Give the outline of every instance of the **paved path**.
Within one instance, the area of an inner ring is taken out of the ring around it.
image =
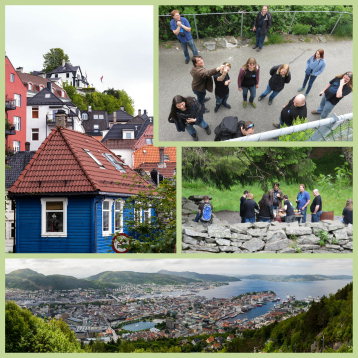
[[[261,52],[257,52],[249,46],[240,48],[220,49],[213,51],[204,50],[200,51],[205,61],[205,67],[209,69],[217,66],[226,60],[232,64],[230,75],[232,82],[230,86],[230,96],[228,102],[232,108],[228,109],[220,107],[218,112],[214,114],[215,100],[213,93],[208,95],[212,98],[207,104],[210,112],[203,116],[213,130],[225,116],[233,115],[238,116],[239,120],[249,120],[255,123],[256,133],[274,129],[272,123],[278,123],[281,110],[293,96],[297,95],[297,89],[301,87],[304,77],[304,72],[307,59],[319,48],[324,48],[327,66],[324,72],[317,78],[307,99],[308,116],[309,122],[320,118],[311,114],[311,110],[316,109],[320,102],[319,92],[324,88],[329,81],[337,75],[352,69],[352,41],[330,41],[326,43],[289,43],[265,46]],[[159,140],[164,141],[192,141],[190,135],[186,132],[177,132],[174,124],[168,123],[167,119],[170,110],[172,99],[175,95],[194,96],[191,87],[191,77],[190,72],[192,65],[184,63],[184,59],[181,49],[173,48],[169,49],[161,48],[159,55]],[[260,74],[260,82],[255,101],[257,105],[256,110],[249,106],[245,109],[242,108],[242,92],[238,93],[237,80],[239,70],[249,57],[255,57],[261,67]],[[261,102],[257,102],[257,98],[265,89],[270,78],[269,71],[272,66],[283,63],[290,63],[292,80],[275,99],[271,107],[267,104],[268,96]],[[334,113],[341,114],[352,112],[353,95],[351,94],[342,100],[334,109]],[[214,141],[214,132],[209,137],[203,129],[196,126],[200,141]]]

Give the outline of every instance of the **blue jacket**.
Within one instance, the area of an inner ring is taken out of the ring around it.
[[[305,71],[307,75],[311,74],[313,76],[317,76],[321,74],[325,68],[326,64],[325,60],[320,58],[321,59],[315,60],[313,55],[307,60],[306,67],[306,71]]]

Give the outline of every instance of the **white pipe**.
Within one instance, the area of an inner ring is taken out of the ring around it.
[[[350,113],[338,116],[333,115],[333,117],[310,122],[279,129],[263,132],[242,137],[238,138],[231,139],[224,142],[241,141],[260,141],[269,140],[281,136],[310,129],[322,127],[322,126],[335,124],[338,125],[348,120],[353,120],[353,113]]]

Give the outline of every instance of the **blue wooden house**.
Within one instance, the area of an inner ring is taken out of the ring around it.
[[[18,253],[98,253],[112,252],[112,237],[115,232],[131,233],[125,221],[135,216],[138,221],[148,220],[154,213],[154,209],[139,210],[135,214],[133,209],[125,207],[125,202],[138,193],[151,190],[152,186],[101,143],[92,137],[64,128],[58,127],[46,138],[29,163],[9,190],[9,195],[15,202],[15,221],[16,225],[15,240],[15,248]]]

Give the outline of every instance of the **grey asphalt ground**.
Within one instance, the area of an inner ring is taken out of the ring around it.
[[[249,120],[255,123],[255,133],[263,132],[274,129],[272,123],[279,123],[279,118],[282,107],[286,105],[291,98],[298,94],[297,89],[301,87],[304,77],[307,59],[319,48],[324,48],[327,66],[325,70],[316,80],[307,98],[308,121],[319,120],[319,116],[310,114],[311,110],[317,109],[321,99],[319,92],[337,75],[353,69],[353,42],[349,40],[329,41],[325,43],[314,43],[298,42],[264,46],[260,53],[248,46],[238,48],[218,49],[213,51],[201,50],[200,54],[204,59],[206,68],[211,69],[226,61],[231,63],[232,67],[229,74],[231,79],[229,102],[232,108],[228,109],[221,107],[218,112],[214,114],[215,98],[214,93],[206,93],[211,99],[205,104],[211,112],[204,114],[204,119],[211,126],[212,134],[208,136],[202,128],[195,126],[199,137],[199,141],[214,141],[214,129],[225,116],[236,116],[241,120]],[[191,136],[186,132],[177,132],[174,124],[167,122],[172,100],[175,95],[190,96],[195,96],[191,89],[192,78],[190,74],[192,63],[186,64],[179,42],[176,47],[168,49],[160,48],[159,60],[159,141],[192,141]],[[238,92],[237,80],[240,67],[246,62],[249,57],[255,57],[260,67],[260,82],[254,102],[258,105],[256,109],[248,106],[245,110],[242,106],[242,92]],[[291,80],[274,100],[272,105],[268,105],[268,96],[258,103],[257,97],[265,90],[270,77],[269,73],[270,67],[288,62],[291,70]],[[339,101],[332,112],[338,115],[353,112],[353,95],[351,94]]]

